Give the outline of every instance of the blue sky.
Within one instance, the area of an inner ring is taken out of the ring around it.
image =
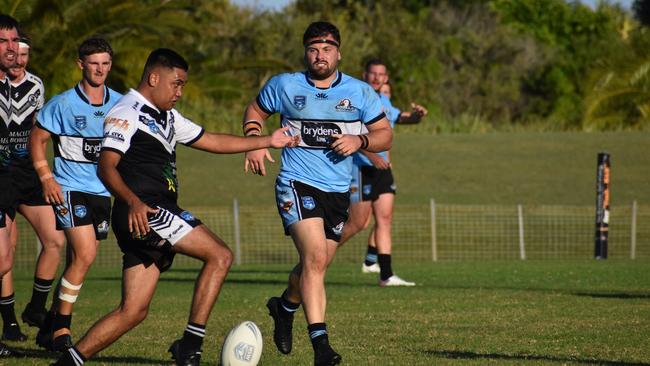
[[[259,6],[265,8],[265,9],[278,10],[285,6],[285,5],[293,1],[291,0],[274,0],[270,1],[252,0],[231,0],[232,3],[244,5],[249,6]],[[634,0],[610,0],[607,2],[614,3],[618,3],[622,4],[625,8],[629,8]],[[593,7],[601,0],[580,0],[581,2],[589,5]]]

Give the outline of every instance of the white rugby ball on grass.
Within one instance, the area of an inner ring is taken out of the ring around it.
[[[254,366],[258,364],[262,353],[263,341],[261,331],[255,323],[251,321],[244,321],[232,329],[225,338],[222,348],[221,355],[221,366]]]

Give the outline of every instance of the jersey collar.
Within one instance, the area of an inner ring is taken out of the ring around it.
[[[342,73],[337,70],[336,69],[337,76],[336,78],[329,87],[330,88],[322,88],[316,87],[312,80],[311,80],[309,76],[309,72],[306,70],[304,73],[305,78],[307,83],[313,87],[315,87],[319,89],[330,89],[336,87],[341,82],[342,78]]]
[[[98,107],[104,105],[108,103],[110,99],[110,95],[108,87],[104,84],[104,96],[103,103],[100,105],[95,105],[90,103],[89,99],[86,95],[81,87],[81,82],[80,82],[74,87],[75,91],[79,97],[81,99],[86,103],[90,105]]]

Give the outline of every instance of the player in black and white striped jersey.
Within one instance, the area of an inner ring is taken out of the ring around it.
[[[36,264],[32,296],[22,315],[23,321],[31,326],[40,327],[45,319],[46,311],[45,306],[60,260],[60,254],[65,242],[64,232],[56,230],[54,211],[44,198],[40,180],[33,166],[26,147],[36,114],[44,106],[44,88],[41,79],[26,70],[30,54],[29,39],[22,34],[15,65],[8,69],[8,75],[11,82],[11,100],[12,112],[9,126],[11,155],[9,166],[12,181],[11,198],[11,211],[21,213],[34,229],[42,246]],[[2,288],[0,292],[0,313],[3,319],[3,329],[2,338],[12,340],[25,340],[26,336],[20,332],[13,309],[14,298],[11,272],[2,277]],[[16,248],[15,235],[12,235],[12,246]],[[17,230],[14,220],[12,234]]]

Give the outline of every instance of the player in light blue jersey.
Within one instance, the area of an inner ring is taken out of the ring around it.
[[[52,309],[40,329],[36,339],[37,344],[46,348],[60,351],[72,347],[70,330],[73,305],[76,301],[86,274],[95,258],[99,242],[107,237],[110,217],[110,194],[97,176],[97,167],[103,134],[103,122],[106,115],[122,95],[105,86],[105,82],[111,68],[113,51],[109,43],[102,38],[89,38],[79,46],[77,63],[82,72],[82,80],[74,87],[52,98],[37,115],[37,122],[31,133],[29,147],[34,166],[41,180],[46,201],[54,206],[57,220],[57,229],[63,229],[72,252],[71,261],[67,263],[58,285],[58,295],[53,300]],[[54,171],[50,171],[46,158],[46,145],[51,138],[54,144]]]
[[[339,30],[328,22],[315,22],[308,27],[303,36],[307,71],[276,75],[264,86],[255,100],[247,107],[244,118],[244,132],[247,136],[260,134],[263,122],[272,114],[280,113],[282,126],[291,126],[291,133],[301,137],[300,147],[282,150],[280,172],[276,182],[276,194],[277,206],[287,234],[291,235],[301,260],[293,269],[289,277],[289,286],[280,297],[273,297],[266,303],[275,324],[274,341],[279,351],[285,354],[291,352],[293,315],[302,302],[314,351],[314,365],[337,365],[342,359],[330,346],[325,321],[326,296],[324,282],[325,273],[335,254],[347,216],[352,160],[350,155],[362,148],[375,152],[388,150],[392,139],[392,133],[378,97],[369,85],[340,72],[337,68],[341,55]],[[264,160],[273,161],[265,149],[246,154],[245,169],[261,175],[266,175]],[[368,129],[363,134],[363,125]]]
[[[351,199],[350,214],[342,239],[342,243],[369,225],[371,211],[375,219],[375,224],[368,238],[368,247],[365,261],[361,268],[364,273],[380,273],[379,286],[413,286],[415,283],[404,280],[393,273],[391,260],[392,246],[392,236],[391,232],[393,207],[396,190],[388,151],[377,153],[368,152],[362,150],[354,155],[354,163],[353,178],[351,186]],[[393,106],[387,96],[378,92],[388,81],[388,75],[386,65],[380,59],[374,59],[367,62],[365,66],[364,78],[380,96],[384,111],[391,122],[391,128],[398,124],[406,124],[419,123],[428,111],[423,107],[413,103],[411,112],[402,112]]]

